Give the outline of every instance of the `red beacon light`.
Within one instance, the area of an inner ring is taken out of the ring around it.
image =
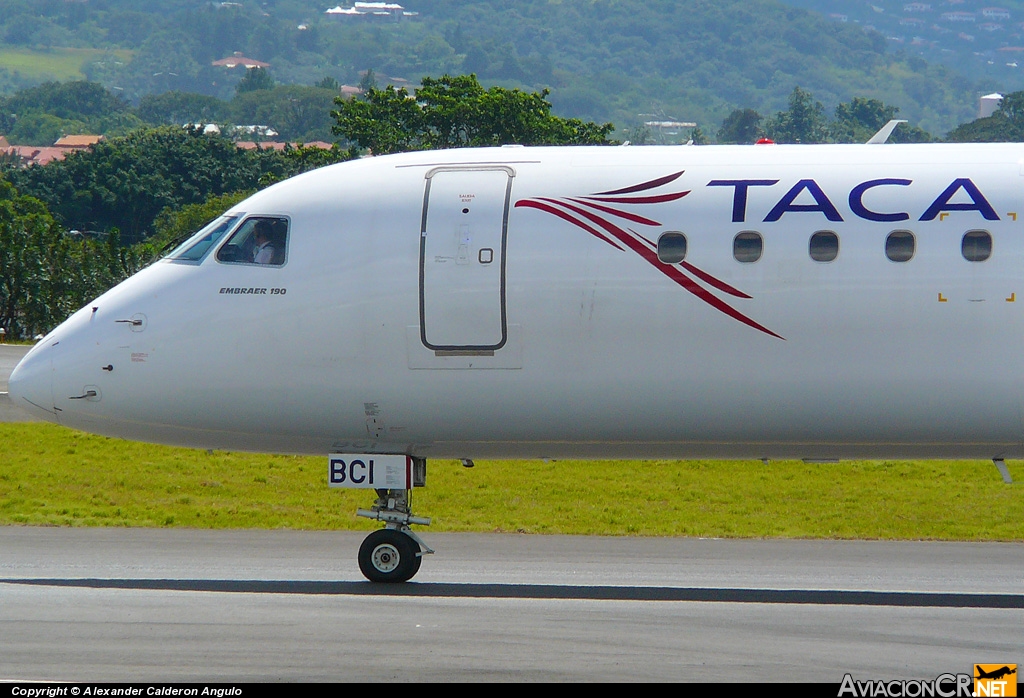
[[[758,145],[774,145],[775,143],[773,140],[765,137],[762,137],[757,140],[755,144]]]

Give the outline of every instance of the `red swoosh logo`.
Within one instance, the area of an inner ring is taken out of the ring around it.
[[[629,249],[653,266],[681,287],[720,312],[746,325],[778,339],[785,339],[749,317],[716,296],[697,282],[699,280],[712,288],[735,297],[749,299],[749,295],[685,261],[676,265],[663,263],[657,258],[657,245],[633,229],[620,227],[607,218],[603,214],[650,227],[662,225],[652,219],[618,207],[626,205],[647,205],[679,200],[691,192],[684,191],[638,196],[627,195],[650,191],[674,182],[682,175],[682,171],[619,189],[578,197],[556,198],[540,197],[516,201],[515,207],[532,208],[559,217],[619,250]]]

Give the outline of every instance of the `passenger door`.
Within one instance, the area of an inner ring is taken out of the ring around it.
[[[506,166],[479,166],[475,167],[438,167],[427,173],[421,228],[420,255],[420,331],[423,344],[430,349],[463,353],[492,352],[501,348],[507,340],[505,305],[505,254],[509,205],[514,171]]]

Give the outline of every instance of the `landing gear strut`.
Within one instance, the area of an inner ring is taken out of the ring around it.
[[[422,555],[434,553],[415,532],[411,531],[410,524],[429,525],[431,518],[414,516],[410,512],[412,490],[395,490],[377,489],[377,501],[370,510],[358,509],[356,515],[386,522],[386,527],[370,534],[361,544],[358,557],[360,570],[369,581],[381,583],[398,583],[408,581],[417,573],[422,561]]]

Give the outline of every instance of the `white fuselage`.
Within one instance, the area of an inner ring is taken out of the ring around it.
[[[97,299],[40,341],[11,376],[10,391],[18,403],[53,421],[90,432],[187,446],[317,454],[339,451],[405,453],[421,457],[1022,457],[1024,449],[1024,145],[941,145],[504,148],[415,153],[366,159],[323,168],[266,189],[231,209],[239,215],[288,219],[287,261],[279,266],[221,262],[212,252],[199,262],[162,259]],[[684,264],[661,263],[654,248],[666,230],[686,235]],[[833,262],[812,260],[808,240],[818,231],[834,231],[840,244]],[[886,238],[896,229],[913,233],[913,258],[898,263],[886,257]],[[988,231],[992,255],[983,261],[966,260],[961,245],[967,231]],[[736,261],[733,238],[743,231],[760,234],[764,250],[755,262]]]

